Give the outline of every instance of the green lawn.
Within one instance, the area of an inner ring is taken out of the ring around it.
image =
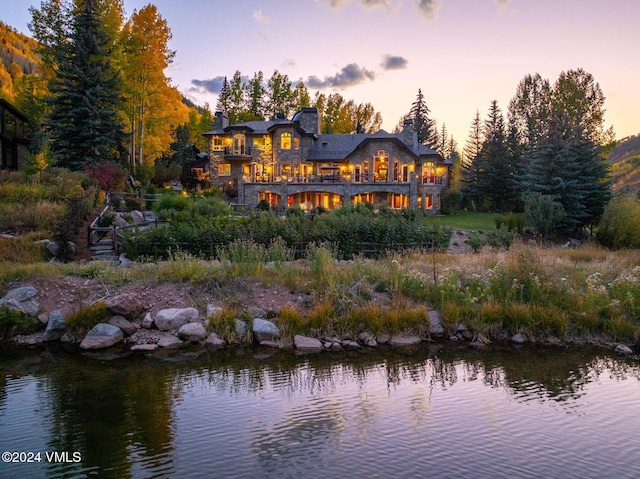
[[[495,219],[501,215],[494,213],[460,212],[455,214],[446,216],[427,217],[425,220],[429,225],[434,223],[443,226],[447,226],[455,229],[474,230],[490,230],[496,228]]]

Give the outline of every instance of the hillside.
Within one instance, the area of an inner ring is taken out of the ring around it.
[[[20,77],[25,74],[29,75],[38,73],[38,57],[35,51],[37,46],[37,42],[31,38],[19,32],[12,27],[0,21],[0,97],[12,102],[14,101],[16,92],[15,88]]]
[[[611,175],[614,192],[623,191],[640,192],[640,135],[624,138],[610,154],[608,160],[611,167]]]

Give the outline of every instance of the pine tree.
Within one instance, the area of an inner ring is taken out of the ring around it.
[[[478,206],[481,199],[482,193],[480,182],[481,177],[484,171],[481,155],[483,140],[483,135],[479,111],[477,111],[471,125],[468,139],[463,150],[463,159],[460,168],[460,176],[461,190],[464,202],[471,207]]]
[[[261,70],[257,73],[255,73],[253,77],[246,86],[246,96],[247,100],[246,109],[248,114],[246,119],[257,120],[264,120],[264,99],[266,91],[263,85],[264,76]]]
[[[123,139],[123,126],[119,120],[119,107],[121,102],[120,79],[110,62],[108,46],[111,40],[101,26],[95,0],[81,0],[74,12],[74,21],[69,43],[59,49],[56,53],[57,74],[51,85],[51,92],[54,96],[50,101],[51,111],[46,121],[51,140],[51,150],[61,166],[77,169],[103,161],[118,159],[122,149]]]
[[[229,84],[226,76],[225,75],[223,82],[218,98],[216,106],[216,112],[222,112],[227,113],[229,109],[229,101],[230,103],[229,94]]]
[[[593,77],[582,70],[562,72],[550,92],[546,109],[547,117],[535,146],[525,145],[524,154],[525,167],[521,168],[521,184],[524,196],[531,191],[551,196],[564,208],[566,215],[560,227],[566,230],[574,230],[597,223],[602,215],[605,206],[612,194],[605,157],[603,150],[613,133],[603,127],[604,97]]]
[[[438,134],[435,122],[429,117],[430,111],[425,102],[421,89],[419,89],[416,100],[411,106],[409,116],[413,121],[413,125],[418,137],[419,142],[431,148],[436,148],[438,144]]]
[[[229,103],[227,107],[227,111],[230,123],[233,124],[240,122],[241,115],[245,109],[245,95],[244,97],[245,89],[240,71],[236,71],[229,83],[228,89],[229,95],[228,94]]]
[[[490,204],[493,211],[503,211],[513,208],[509,202],[516,187],[513,175],[513,170],[508,157],[506,147],[506,138],[503,115],[495,99],[493,100],[490,107],[489,115],[484,124],[484,140],[480,154],[484,168],[483,175],[479,178],[480,188],[485,203]]]

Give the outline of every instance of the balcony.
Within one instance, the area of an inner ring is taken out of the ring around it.
[[[426,185],[441,185],[443,184],[444,176],[440,175],[426,175],[421,178],[418,179],[419,183],[419,184]]]
[[[261,174],[245,175],[243,179],[245,183],[274,183],[278,184],[283,182],[294,183],[333,184],[340,183],[367,184],[407,185],[411,181],[393,181],[385,177],[379,175],[369,174],[360,174],[356,175],[352,173],[337,171],[337,170],[318,175],[314,174],[284,175],[281,176],[267,173]],[[433,182],[423,184],[442,184],[442,177],[436,177]],[[422,184],[422,179],[418,179],[418,184]]]
[[[247,157],[251,157],[252,153],[252,146],[240,146],[236,147],[226,146],[224,148],[224,155],[226,156]]]

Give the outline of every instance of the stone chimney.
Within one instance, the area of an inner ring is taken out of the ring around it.
[[[413,120],[409,118],[404,120],[402,134],[403,141],[409,148],[413,149],[417,147],[418,143],[417,137],[417,133],[414,128],[413,124]]]
[[[222,130],[227,127],[229,126],[229,120],[228,116],[225,112],[217,111],[216,113],[215,111],[214,126],[213,130]]]
[[[297,121],[304,130],[309,133],[313,133],[317,135],[320,133],[320,126],[318,109],[316,108],[307,107],[303,108],[294,116],[293,121]]]

